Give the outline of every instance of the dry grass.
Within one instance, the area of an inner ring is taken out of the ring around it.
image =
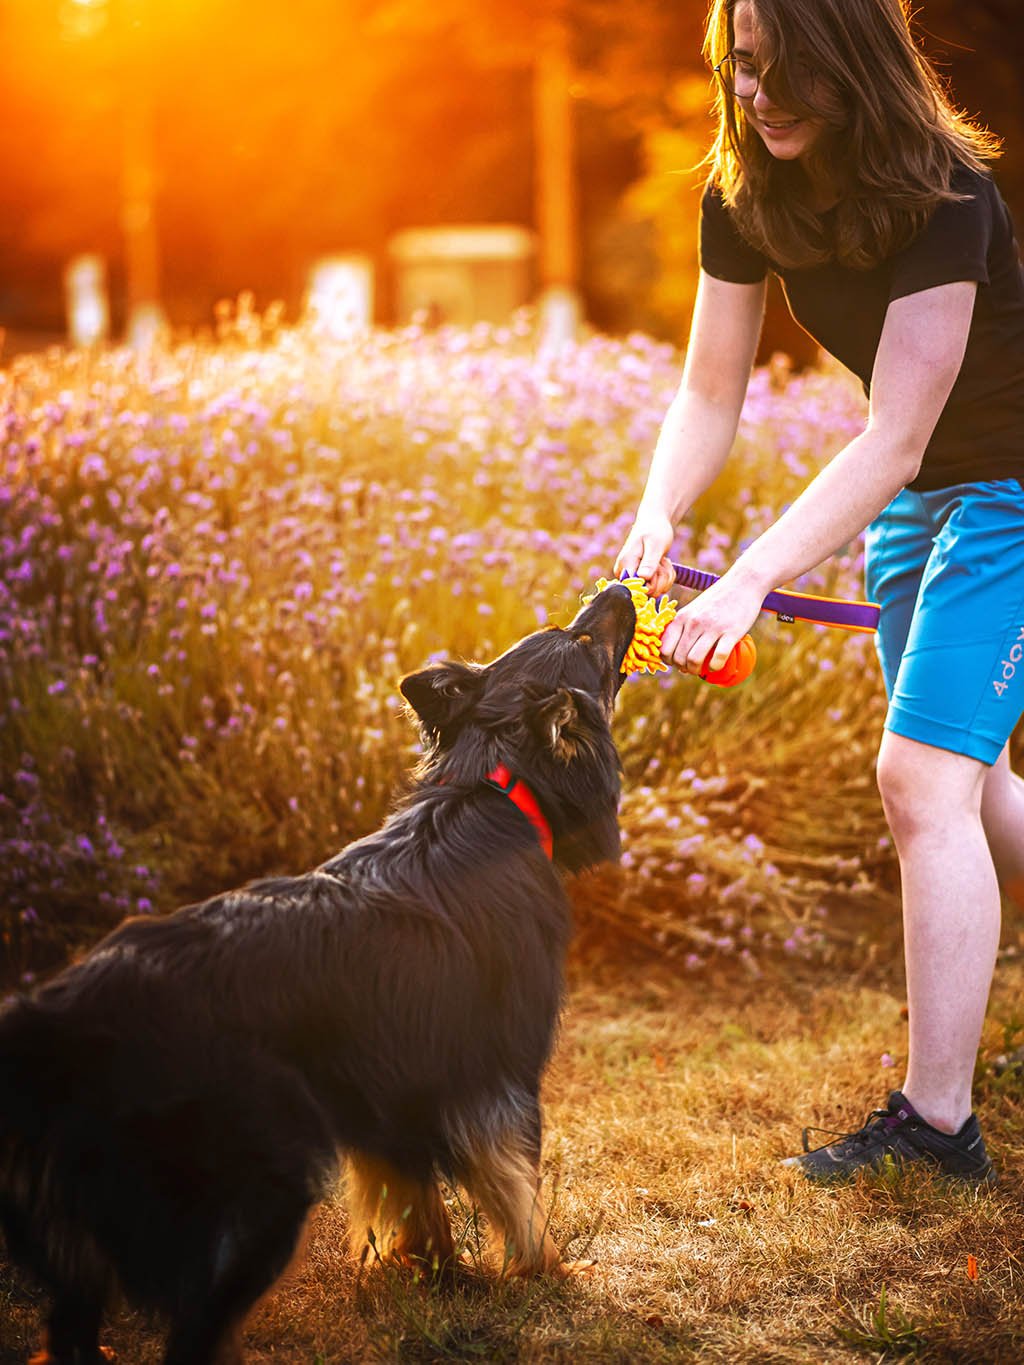
[[[1024,1128],[1024,1083],[992,1075],[991,1060],[1016,1036],[1024,966],[1011,958],[1000,964],[979,1067],[978,1105],[1002,1178],[995,1193],[955,1192],[929,1182],[864,1184],[838,1191],[817,1190],[778,1166],[778,1159],[798,1148],[802,1122],[853,1128],[899,1079],[906,1041],[898,978],[852,981],[848,975],[739,984],[674,977],[640,963],[597,981],[591,973],[573,985],[560,1044],[546,1084],[546,1165],[555,1236],[576,1256],[594,1256],[597,1268],[567,1283],[498,1284],[472,1275],[451,1293],[433,1290],[392,1272],[359,1273],[346,1254],[340,1204],[319,1210],[306,1262],[250,1320],[247,1341],[250,1362],[475,1361],[747,1361],[763,1365],[893,1359],[998,1363],[1024,1360],[1024,1209],[1020,1200]],[[40,1301],[5,1273],[0,1278],[0,1365],[22,1361],[38,1330]],[[114,1319],[107,1336],[122,1362],[143,1365],[159,1360],[159,1338],[132,1314]],[[470,1213],[456,1199],[453,1213],[475,1247]],[[880,1065],[884,1051],[896,1058],[894,1070]],[[968,1275],[968,1255],[977,1258],[977,1278]]]

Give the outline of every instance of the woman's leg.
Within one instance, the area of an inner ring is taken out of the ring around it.
[[[993,858],[982,822],[982,795],[990,769],[980,761],[886,731],[879,754],[878,783],[901,866],[910,1045],[904,1095],[926,1121],[944,1132],[956,1133],[971,1113],[971,1083],[999,940],[1000,898]]]
[[[981,807],[982,820],[1000,885],[1005,895],[1024,908],[1024,780],[1011,770],[1007,744],[985,779]]]

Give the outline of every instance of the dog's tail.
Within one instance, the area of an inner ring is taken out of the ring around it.
[[[85,1241],[66,1226],[69,1202],[66,1194],[81,1174],[73,1144],[66,1142],[68,1123],[55,1107],[60,1098],[74,1092],[76,1071],[80,1071],[89,1041],[59,1027],[59,1021],[43,1005],[26,998],[17,998],[0,1008],[0,1228],[10,1259],[51,1288],[80,1289],[94,1298],[102,1294],[111,1277],[110,1268],[91,1240]]]
[[[13,1197],[12,1187],[20,1184],[21,1151],[31,1145],[37,1145],[44,1120],[46,1071],[58,1061],[51,1051],[51,1039],[45,1015],[25,999],[13,998],[0,1009],[0,1198]]]

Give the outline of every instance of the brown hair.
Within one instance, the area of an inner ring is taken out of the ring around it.
[[[803,164],[775,159],[739,110],[736,98],[717,82],[717,135],[706,160],[744,238],[783,267],[808,267],[834,259],[847,266],[865,270],[910,243],[939,203],[960,198],[949,186],[957,163],[982,171],[1000,149],[999,139],[955,106],[946,87],[913,38],[906,0],[755,0],[760,80],[780,107],[796,116],[822,120],[822,132]],[[711,0],[704,54],[713,66],[734,48],[733,13],[740,0]],[[827,230],[811,198],[815,180],[832,185],[840,196]]]

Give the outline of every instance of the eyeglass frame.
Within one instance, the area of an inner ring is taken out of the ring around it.
[[[712,71],[721,82],[725,90],[735,98],[741,100],[754,100],[760,88],[763,73],[757,69],[752,61],[745,57],[738,57],[734,51],[730,51],[717,63],[712,66]],[[731,83],[723,73],[722,68],[728,63],[738,62],[750,67],[754,72],[754,78],[753,85],[749,92],[741,93],[737,90],[734,78]],[[806,71],[810,85],[812,89],[817,79],[817,73],[812,66],[806,65]]]
[[[713,65],[712,70],[722,83],[724,88],[735,98],[747,100],[755,98],[760,88],[761,72],[755,67],[754,63],[738,57],[734,52],[729,52],[717,63]],[[721,69],[728,63],[733,64],[734,68],[737,61],[742,61],[753,69],[754,75],[753,88],[747,93],[740,94],[737,88],[734,69],[731,83]]]

